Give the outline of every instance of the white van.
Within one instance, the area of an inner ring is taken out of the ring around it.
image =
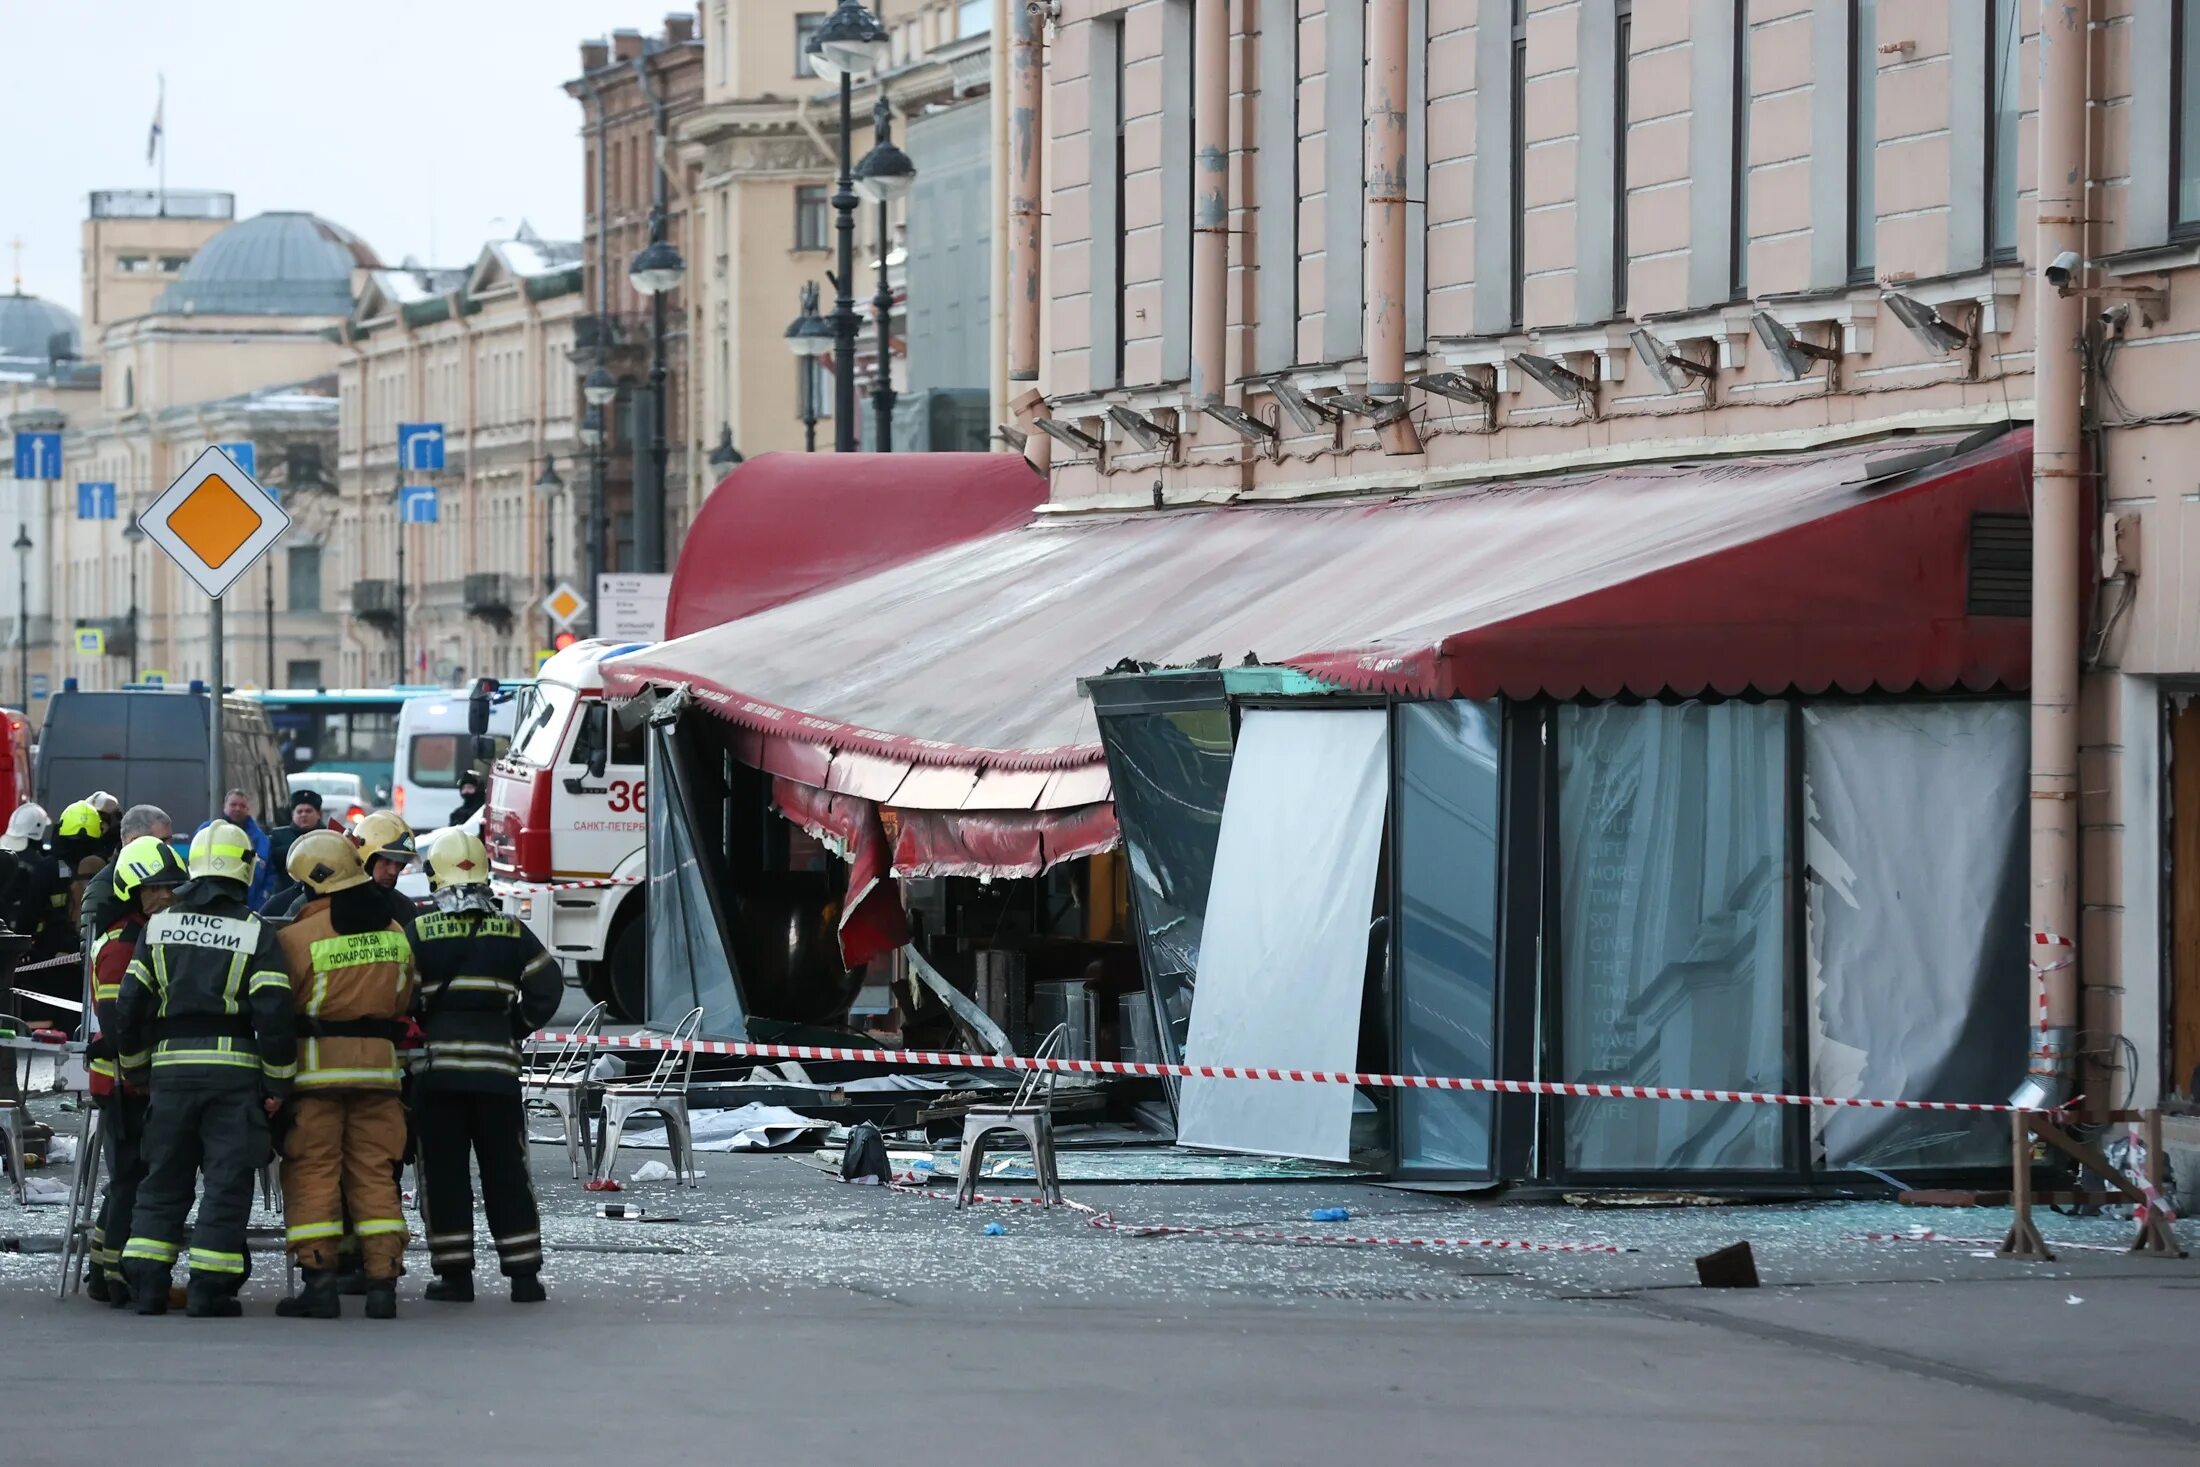
[[[410,696],[399,706],[390,803],[414,830],[423,832],[447,826],[460,799],[459,780],[470,768],[480,770],[486,795],[487,773],[494,760],[477,758],[468,723],[469,705],[464,691]],[[492,707],[489,732],[501,759],[511,741],[516,700],[507,699]]]

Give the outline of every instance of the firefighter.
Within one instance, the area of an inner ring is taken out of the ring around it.
[[[539,1210],[529,1175],[519,1042],[549,1021],[563,998],[563,980],[555,962],[524,924],[498,910],[489,891],[489,860],[478,836],[452,828],[431,841],[425,858],[436,906],[415,916],[405,929],[421,973],[420,1016],[425,1048],[413,1071],[414,1119],[419,1139],[424,1221],[435,1280],[426,1290],[428,1300],[469,1303],[473,1298],[474,1232],[470,1158],[478,1163],[487,1220],[514,1302],[542,1302]]]
[[[351,838],[358,847],[368,876],[382,893],[394,920],[402,923],[410,920],[420,910],[412,900],[395,889],[400,875],[413,864],[417,854],[415,834],[401,816],[391,811],[375,811],[360,819],[351,832]]]
[[[302,834],[289,848],[289,874],[312,894],[278,938],[289,967],[302,1045],[287,1128],[282,1169],[287,1239],[304,1275],[300,1294],[277,1305],[279,1315],[326,1319],[339,1316],[339,1248],[349,1217],[364,1268],[367,1317],[392,1319],[406,1235],[399,1185],[407,1139],[397,1044],[405,1038],[415,987],[414,963],[404,933],[391,918],[384,893],[368,879],[353,843],[333,830]]]
[[[255,854],[247,834],[227,821],[213,821],[193,836],[188,861],[189,880],[176,890],[169,909],[148,922],[116,998],[115,1044],[124,1077],[145,1073],[150,1097],[142,1150],[146,1168],[122,1254],[122,1268],[138,1314],[163,1314],[198,1179],[203,1172],[203,1194],[191,1235],[186,1313],[194,1318],[240,1315],[237,1295],[250,1271],[245,1238],[256,1177],[270,1155],[268,1121],[286,1098],[296,1069],[290,984],[276,935],[251,913],[247,900]]]
[[[111,816],[102,806],[114,798],[101,792],[65,807],[55,830],[54,849],[66,873],[65,904],[68,930],[72,937],[80,931],[84,895],[94,876],[106,866],[116,853],[119,810]]]
[[[108,1190],[91,1233],[91,1275],[86,1294],[120,1308],[131,1297],[120,1273],[121,1251],[145,1168],[141,1150],[147,1111],[147,1092],[121,1078],[115,1059],[116,1006],[128,965],[135,955],[146,921],[167,909],[175,891],[189,876],[167,842],[145,835],[125,846],[113,864],[110,907],[114,918],[93,943],[94,1007],[100,1033],[89,1048],[91,1090],[106,1140],[109,1166]]]

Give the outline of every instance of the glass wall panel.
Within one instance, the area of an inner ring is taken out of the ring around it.
[[[1134,915],[1139,927],[1148,980],[1161,1019],[1159,1036],[1165,1062],[1180,1063],[1191,1014],[1204,922],[1232,756],[1230,718],[1224,706],[1167,712],[1106,714],[1100,720],[1131,877]]]
[[[1994,1102],[2005,1100],[2025,1072],[2027,956],[2025,902],[2028,708],[2019,701],[1811,705],[1802,714],[1811,1090],[1828,1095]],[[1813,1110],[1814,1159],[1828,1167],[1933,1168],[2007,1162],[2007,1126],[2003,1117],[1873,1110]]]
[[[1763,1090],[1787,1088],[1786,704],[1718,704],[1564,707],[1559,714],[1559,902],[1558,935],[1560,1078],[1573,1081]],[[1562,1165],[1570,1171],[1763,1170],[1791,1166],[1780,1108],[1610,1099],[1564,1102]]]
[[[1398,1067],[1401,1073],[1472,1077],[1496,1074],[1500,728],[1495,704],[1453,702],[1404,704],[1399,710],[1396,884],[1399,921],[1399,1004]],[[1492,1169],[1493,1095],[1411,1090],[1398,1092],[1401,1169],[1485,1173]]]

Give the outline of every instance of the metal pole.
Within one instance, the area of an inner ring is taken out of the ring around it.
[[[209,799],[207,820],[221,817],[226,788],[223,764],[223,713],[224,665],[224,607],[222,597],[211,598],[210,612],[211,672],[209,691],[208,727],[209,731],[208,760]]]
[[[896,394],[892,384],[890,319],[892,299],[887,260],[890,242],[889,206],[882,201],[878,207],[879,258],[877,268],[877,290],[873,300],[878,336],[878,364],[873,393],[873,409],[876,420],[875,448],[880,452],[893,452],[893,416]]]
[[[28,663],[29,663],[27,578],[28,548],[18,551],[19,583],[17,630],[19,649],[19,703],[27,711],[30,705]]]
[[[857,450],[854,360],[860,323],[852,295],[854,259],[854,220],[858,201],[852,186],[852,76],[843,70],[840,81],[839,122],[839,175],[832,203],[836,213],[837,252],[836,299],[832,320],[835,340],[834,431],[836,452],[851,453]]]
[[[276,675],[276,640],[274,570],[274,556],[271,550],[266,556],[265,611],[266,673],[264,686],[271,689],[278,686]]]
[[[130,644],[129,667],[129,680],[133,685],[138,681],[139,669],[139,621],[138,578],[135,545],[129,543],[126,536],[126,551],[129,563],[129,592],[130,596],[129,617]]]
[[[597,604],[600,591],[600,578],[604,568],[607,536],[606,463],[604,440],[608,437],[614,415],[607,406],[599,412],[603,433],[591,451],[592,504],[589,537],[589,581],[585,593],[590,599],[590,625],[592,632],[600,628],[600,609]]]
[[[650,452],[652,479],[650,502],[646,507],[637,500],[636,543],[638,570],[660,573],[664,568],[668,462],[665,341],[666,333],[666,292],[660,291],[651,296],[652,324],[652,361],[650,375],[652,406],[652,436]],[[663,238],[663,214],[659,210],[653,241]]]
[[[396,654],[397,674],[392,683],[401,684],[405,681],[407,627],[407,597],[405,556],[406,544],[402,488],[400,489],[396,504],[395,538],[396,542]]]
[[[545,539],[546,543],[544,585],[545,604],[544,611],[546,629],[544,647],[554,644],[556,634],[554,618],[547,605],[548,594],[556,587],[556,571],[555,564],[557,495],[550,495],[546,503]]]

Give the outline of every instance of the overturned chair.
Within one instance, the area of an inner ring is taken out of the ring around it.
[[[695,1060],[694,1049],[678,1047],[698,1037],[704,1012],[699,1006],[689,1011],[672,1031],[666,1048],[645,1080],[632,1083],[602,1083],[599,1091],[601,1103],[594,1175],[598,1181],[609,1180],[627,1121],[636,1114],[655,1113],[663,1118],[676,1179],[689,1186],[699,1185],[694,1173],[692,1132],[687,1095]]]
[[[1043,1200],[1054,1206],[1063,1202],[1051,1115],[1055,1076],[1053,1070],[1027,1070],[1008,1105],[974,1105],[965,1115],[961,1146],[956,1204],[959,1208],[972,1200],[978,1191],[979,1171],[989,1135],[1005,1131],[1021,1136],[1032,1154],[1035,1180]],[[1048,1033],[1031,1058],[1043,1060],[1058,1058],[1068,1039],[1067,1025],[1058,1025]]]

